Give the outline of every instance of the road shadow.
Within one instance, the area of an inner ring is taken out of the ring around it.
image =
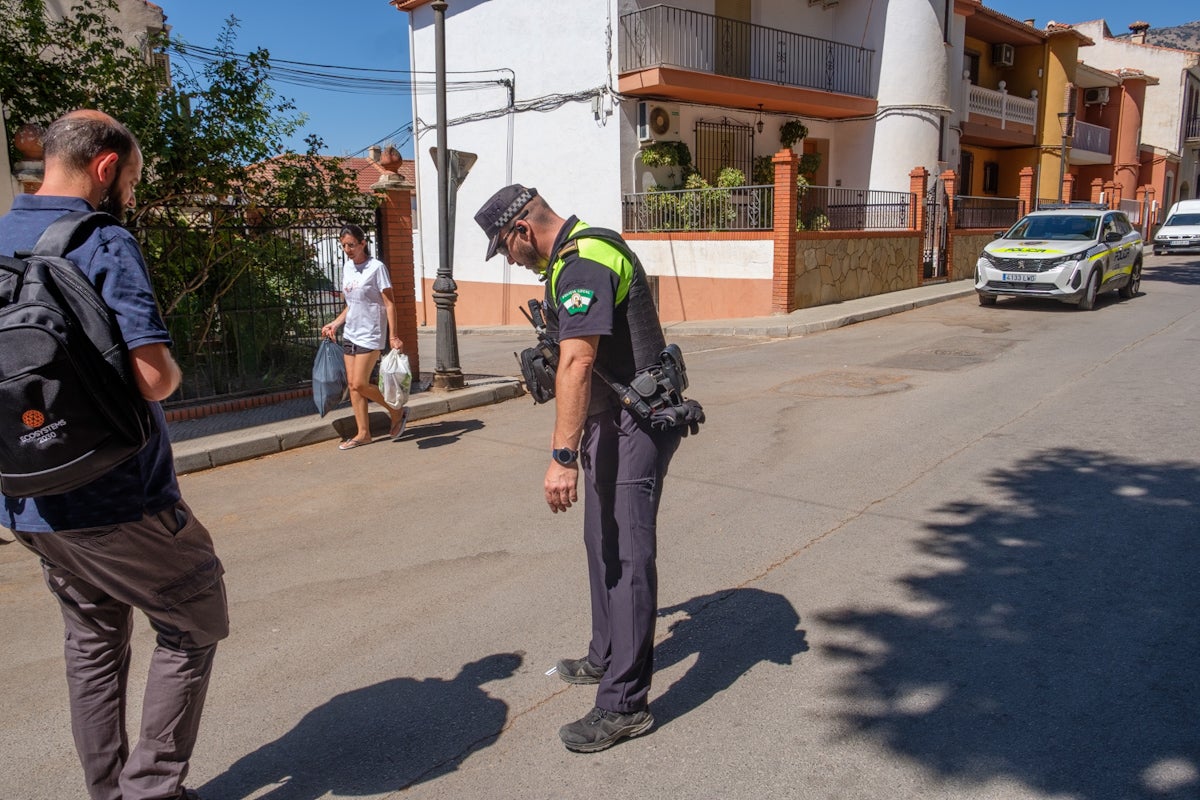
[[[697,661],[654,702],[651,707],[659,727],[692,711],[731,685],[760,661],[790,666],[794,656],[808,650],[804,631],[798,628],[801,620],[791,603],[782,595],[751,588],[738,588],[696,597],[677,605],[661,609],[658,615],[666,617],[683,611],[687,616],[670,624],[671,636],[655,648],[655,670],[664,670],[696,653]]]
[[[508,707],[503,701],[490,697],[482,685],[510,677],[523,663],[522,653],[498,653],[468,664],[452,680],[396,678],[336,696],[307,714],[289,733],[238,760],[226,772],[198,789],[202,796],[230,800],[252,796],[257,800],[315,800],[329,796],[354,797],[398,791],[453,771],[471,754],[494,743],[507,721]]]
[[[481,430],[485,427],[485,423],[478,419],[466,419],[462,420],[446,420],[427,423],[410,423],[406,429],[405,433],[397,442],[404,442],[415,441],[419,449],[429,449],[454,444],[461,440],[465,434]]]
[[[1194,800],[1200,796],[1200,602],[1200,465],[1193,463],[1138,464],[1082,449],[1053,449],[990,475],[985,483],[1004,498],[987,504],[965,500],[935,510],[939,518],[954,517],[952,522],[930,524],[920,549],[944,562],[899,579],[926,613],[849,608],[822,615],[819,619],[862,645],[829,648],[854,669],[845,690],[850,722],[898,754],[952,779],[982,786],[995,781],[1020,781],[1041,795],[1086,800]]]
[[[1144,280],[1173,283],[1188,286],[1200,285],[1200,262],[1192,264],[1178,264],[1147,266],[1144,273]]]

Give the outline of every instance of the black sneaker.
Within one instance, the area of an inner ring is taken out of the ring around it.
[[[595,707],[580,720],[564,726],[560,729],[560,738],[568,750],[583,753],[597,752],[609,748],[622,739],[635,737],[647,731],[654,724],[654,717],[646,710],[628,713],[612,712]]]
[[[598,684],[605,673],[605,669],[593,664],[585,657],[581,659],[564,659],[557,662],[556,670],[562,680],[572,684]]]

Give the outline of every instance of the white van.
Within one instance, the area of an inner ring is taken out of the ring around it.
[[[1156,233],[1153,242],[1153,251],[1155,255],[1192,248],[1200,248],[1200,199],[1178,201],[1171,207],[1163,223]]]

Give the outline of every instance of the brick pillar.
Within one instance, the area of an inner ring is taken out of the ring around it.
[[[1113,209],[1118,209],[1123,198],[1123,185],[1115,180],[1112,184],[1112,192],[1109,201],[1109,207]]]
[[[785,314],[795,310],[795,289],[797,278],[796,234],[798,207],[797,183],[799,158],[791,149],[782,149],[773,157],[774,173],[773,259],[773,273],[771,307],[773,313]]]
[[[399,336],[404,342],[404,351],[408,355],[414,379],[419,378],[420,372],[414,269],[412,203],[413,185],[403,183],[397,175],[395,180],[382,180],[371,188],[384,197],[380,207],[380,229],[377,236],[380,248],[380,258],[387,265],[399,319]]]
[[[1020,215],[1023,216],[1033,211],[1035,206],[1034,201],[1034,171],[1033,167],[1028,166],[1021,169],[1019,175],[1019,191]]]
[[[1100,203],[1101,195],[1103,191],[1103,181],[1099,178],[1094,178],[1091,184],[1090,202],[1094,204]]]
[[[1077,177],[1072,173],[1068,173],[1064,176],[1063,193],[1062,201],[1067,203],[1071,202],[1074,197],[1074,185]]]
[[[1114,208],[1113,201],[1114,200],[1116,183],[1110,179],[1110,180],[1103,182],[1104,200],[1105,205],[1110,209]]]
[[[955,238],[953,234],[957,227],[956,215],[957,175],[953,170],[945,170],[940,177],[945,189],[945,194],[948,206],[947,211],[946,260],[946,279],[951,282],[955,279],[953,274],[954,258],[954,246]]]
[[[925,225],[925,205],[924,200],[926,192],[929,173],[927,169],[919,166],[910,171],[910,197],[912,229],[918,231],[924,231]]]

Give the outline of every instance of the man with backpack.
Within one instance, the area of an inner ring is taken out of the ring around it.
[[[94,285],[113,314],[128,351],[128,367],[136,390],[148,403],[153,426],[148,442],[135,454],[76,489],[57,494],[4,498],[3,522],[24,545],[40,557],[46,583],[59,602],[66,629],[65,654],[72,727],[89,795],[94,800],[186,800],[198,796],[182,786],[196,739],[217,643],[229,633],[222,567],[209,534],[181,498],[160,401],[173,394],[181,379],[142,255],[133,236],[113,220],[92,229],[81,243],[65,254]],[[134,203],[135,188],[141,177],[143,159],[135,138],[120,122],[96,110],[76,110],[51,123],[44,136],[45,180],[36,195],[18,195],[10,212],[0,218],[0,255],[30,254],[48,225],[69,212],[104,210],[118,217]],[[124,726],[133,608],[145,613],[157,635],[146,684],[139,740],[131,747]]]
[[[622,739],[646,733],[655,722],[648,708],[657,606],[656,523],[663,482],[682,435],[704,420],[699,405],[681,400],[673,407],[661,403],[660,382],[635,397],[629,389],[661,371],[666,344],[644,271],[637,258],[617,234],[558,216],[534,189],[512,184],[494,194],[474,217],[489,240],[486,258],[497,254],[536,273],[546,284],[544,310],[549,337],[557,343],[552,384],[556,411],[544,487],[544,499],[555,514],[577,504],[580,469],[584,474],[585,503],[583,521],[591,600],[592,636],[585,657],[559,660],[556,672],[569,684],[597,684],[595,706],[584,717],[560,728],[559,737],[570,751],[588,753],[604,750]],[[650,405],[669,412],[656,424]],[[667,391],[677,401],[685,385]]]

